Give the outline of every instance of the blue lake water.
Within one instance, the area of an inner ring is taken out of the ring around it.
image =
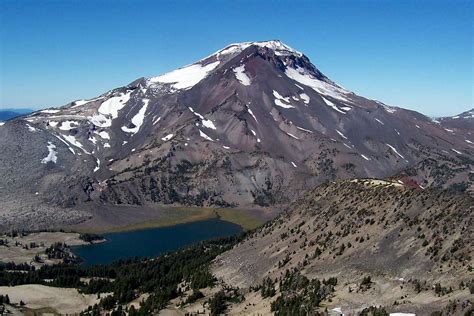
[[[138,257],[151,257],[159,255],[163,253],[172,251],[197,242],[214,238],[234,235],[242,231],[241,227],[235,224],[217,219],[212,219],[208,220],[177,225],[169,227],[156,228],[136,231],[103,234],[107,241],[103,243],[79,246],[72,247],[73,252],[83,260],[83,265],[106,264],[122,259]]]

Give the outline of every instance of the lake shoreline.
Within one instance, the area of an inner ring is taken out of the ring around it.
[[[240,234],[244,231],[241,226],[218,218],[212,218],[205,220],[180,224],[172,226],[151,228],[139,230],[107,233],[103,236],[106,240],[106,242],[96,244],[78,245],[70,248],[74,255],[81,259],[81,266],[90,266],[100,264],[110,264],[117,261],[138,258],[150,258],[159,256],[165,253],[173,252],[200,242],[217,238],[228,237]]]
[[[276,209],[258,208],[247,209],[245,208],[218,208],[196,207],[170,206],[127,206],[107,207],[101,207],[100,211],[93,211],[91,219],[79,224],[63,227],[64,231],[72,232],[102,234],[124,232],[136,231],[154,228],[167,227],[212,219],[219,219],[239,225],[245,231],[251,230],[256,228],[275,217],[280,212]],[[136,218],[132,217],[136,214]]]

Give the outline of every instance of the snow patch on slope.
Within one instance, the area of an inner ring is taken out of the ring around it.
[[[302,93],[301,92],[300,97],[303,101],[305,104],[309,104],[310,100],[310,98],[306,93]]]
[[[94,173],[98,171],[100,168],[100,161],[98,158],[96,161],[97,166],[95,167],[93,171]]]
[[[376,118],[375,119],[376,121],[382,125],[385,125],[382,121]]]
[[[172,139],[174,135],[173,134],[169,134],[162,138],[163,141],[168,141]]]
[[[250,115],[251,113],[251,115],[258,124],[258,121],[256,117],[248,105],[247,104],[247,109],[249,113]]]
[[[197,112],[196,113],[192,107],[188,107],[191,112],[195,115],[201,119],[201,121],[202,125],[208,128],[210,128],[216,130],[216,127],[212,121],[204,118],[204,116]]]
[[[337,99],[345,101],[349,101],[345,95],[350,93],[350,92],[334,84],[319,80],[311,75],[306,69],[299,67],[296,69],[289,67],[285,70],[285,74],[290,78],[298,82],[299,83],[310,87],[319,93],[325,95],[330,96]]]
[[[276,105],[281,107],[284,108],[293,108],[295,107],[288,103],[290,103],[289,97],[286,97],[286,98],[280,95],[277,91],[273,90],[273,94],[276,99],[274,101]]]
[[[403,159],[405,159],[405,157],[398,152],[392,145],[388,144],[386,144],[387,146],[399,156]]]
[[[234,68],[233,71],[235,74],[236,79],[243,85],[246,86],[250,86],[251,82],[250,78],[248,76],[245,72],[245,65],[241,65],[241,66]]]
[[[102,99],[104,98],[102,97],[98,97],[93,99],[87,100],[78,100],[74,102],[74,106],[71,107],[73,108],[78,107],[89,103],[95,101]]]
[[[104,115],[111,116],[113,120],[114,119],[118,117],[118,113],[125,105],[129,100],[132,91],[129,92],[124,94],[125,93],[123,93],[118,96],[113,97],[103,102],[100,106],[98,110],[99,113]]]
[[[314,133],[312,131],[298,126],[295,127],[298,129],[309,133]]]
[[[48,109],[47,110],[43,110],[39,112],[41,113],[52,114],[60,112],[60,110]]]
[[[71,135],[62,135],[65,140],[70,144],[83,150],[85,154],[91,154],[85,150],[82,144],[78,141],[77,141],[75,137]]]
[[[94,133],[98,135],[103,139],[111,140],[110,139],[110,134],[109,136],[108,132],[104,131],[99,131],[101,132],[96,132]]]
[[[211,141],[213,142],[214,140],[210,137],[200,130],[199,129],[200,135],[200,136],[207,140]]]
[[[60,126],[59,127],[60,130],[68,131],[74,128],[73,124],[74,125],[79,125],[79,123],[75,121],[72,121],[68,120],[63,122],[62,122]]]
[[[138,132],[144,121],[144,119],[147,108],[149,101],[149,99],[142,99],[144,105],[140,108],[139,112],[131,119],[132,124],[136,127],[129,128],[123,125],[121,129],[125,132],[134,134]]]
[[[286,134],[295,139],[299,139],[298,140],[300,139],[296,136],[288,132],[286,132]]]
[[[345,112],[341,110],[332,102],[325,98],[321,96],[321,97],[326,104],[330,107],[334,109],[334,110],[343,114],[347,114]]]
[[[48,153],[47,157],[43,158],[41,161],[42,164],[46,164],[49,162],[57,163],[57,152],[55,151],[56,147],[55,145],[50,142],[49,141],[47,147],[48,149]]]
[[[188,89],[192,87],[198,83],[203,79],[214,69],[220,64],[220,61],[217,61],[204,66],[200,64],[195,64],[178,69],[164,74],[156,77],[150,78],[149,82],[153,84],[160,83],[164,83],[171,84],[171,87],[178,90],[181,89]]]
[[[347,138],[343,133],[338,130],[335,131],[342,137],[342,138],[347,139]]]
[[[32,126],[28,124],[26,124],[28,128],[28,130],[32,132],[36,132],[38,130]]]

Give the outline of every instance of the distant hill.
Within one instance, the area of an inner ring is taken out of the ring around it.
[[[28,114],[34,111],[30,109],[6,109],[4,110],[0,110],[0,121],[5,121],[19,116]]]
[[[440,122],[441,126],[449,131],[454,131],[461,132],[463,131],[469,135],[474,131],[474,108],[464,112],[455,116],[447,117],[443,117],[436,119]],[[468,139],[466,142],[471,143]]]

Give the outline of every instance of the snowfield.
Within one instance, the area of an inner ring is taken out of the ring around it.
[[[111,116],[113,120],[114,119],[118,117],[118,113],[125,105],[129,100],[132,91],[128,92],[129,93],[118,95],[120,96],[113,97],[103,102],[100,106],[98,110],[99,113],[104,115]]]
[[[177,90],[184,89],[188,89],[192,87],[198,83],[207,76],[209,72],[216,68],[220,63],[220,61],[217,61],[204,66],[200,64],[195,64],[175,70],[157,77],[150,78],[149,82],[153,84],[160,83],[164,83],[171,84],[172,88]]]
[[[310,87],[319,93],[325,95],[333,97],[333,98],[345,101],[349,101],[345,95],[350,92],[333,84],[323,81],[319,80],[315,78],[305,69],[298,67],[295,69],[291,67],[286,67],[285,74],[290,78],[298,82],[299,83]]]

